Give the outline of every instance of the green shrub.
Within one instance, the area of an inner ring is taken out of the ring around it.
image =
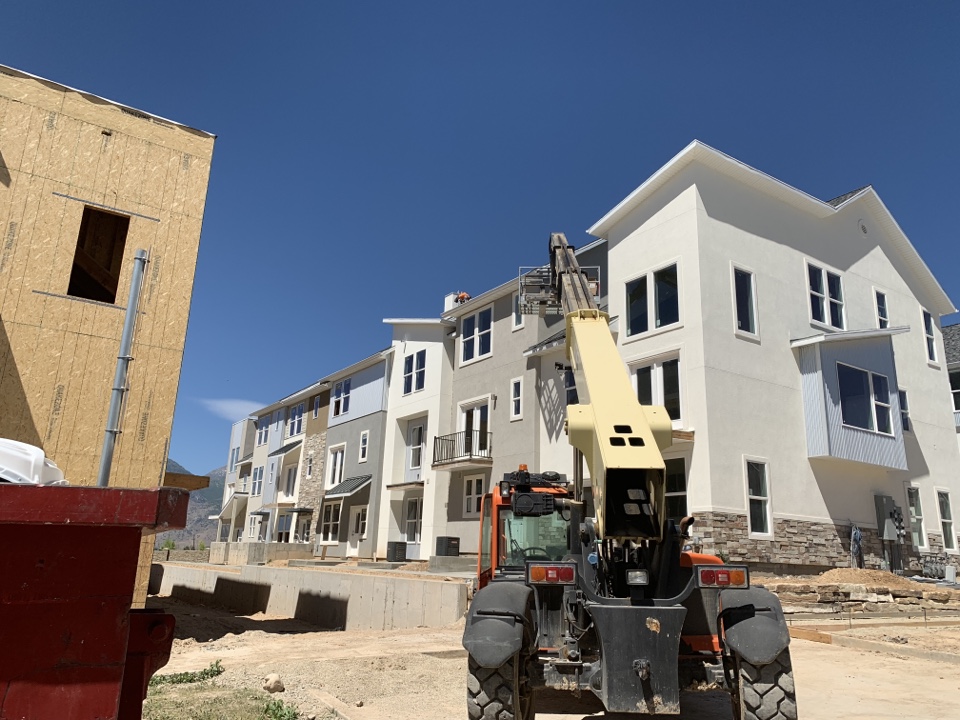
[[[183,684],[200,682],[220,675],[225,671],[222,666],[220,660],[216,660],[206,669],[199,671],[177,673],[168,675],[154,675],[149,682],[149,686],[156,686],[166,684]]]
[[[269,699],[266,704],[263,711],[264,720],[298,720],[299,714],[296,709],[291,706],[284,704],[283,700],[275,699]]]

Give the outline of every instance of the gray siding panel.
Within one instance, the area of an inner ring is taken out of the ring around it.
[[[333,388],[331,388],[330,413],[328,427],[334,427],[375,412],[385,410],[385,376],[386,362],[384,361],[356,373],[350,377],[351,385],[349,407],[348,412],[337,417],[333,417],[334,399]]]
[[[801,374],[801,381],[808,452],[808,457],[819,457],[829,455],[829,445],[826,420],[823,383],[818,362],[818,348],[814,346],[800,347],[799,361]]]
[[[892,344],[889,338],[873,339],[824,344],[820,346],[822,372],[826,396],[826,411],[830,450],[832,456],[900,470],[908,469],[903,441],[898,394],[898,385]],[[838,362],[887,376],[890,391],[891,419],[894,436],[889,436],[843,425],[837,371]]]

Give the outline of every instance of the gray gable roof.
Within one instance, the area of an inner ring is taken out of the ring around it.
[[[302,440],[298,440],[283,446],[276,450],[268,454],[268,457],[272,457],[284,454],[294,449],[301,444]]]
[[[825,202],[834,207],[838,207],[851,198],[857,195],[871,186],[870,185],[866,185],[841,195]]]
[[[942,327],[942,331],[945,349],[946,360],[947,364],[960,363],[960,323]]]

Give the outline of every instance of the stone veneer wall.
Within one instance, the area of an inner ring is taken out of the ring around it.
[[[747,517],[740,514],[713,512],[697,514],[695,524],[690,532],[691,536],[703,538],[702,552],[724,555],[730,562],[738,562],[806,566],[850,567],[850,524],[821,523],[779,518],[774,518],[774,536],[771,541],[749,537]],[[880,569],[883,561],[882,544],[875,529],[861,528],[865,568]],[[904,568],[920,572],[924,556],[931,554],[943,557],[942,541],[938,535],[929,535],[928,540],[929,553],[919,554],[908,545],[902,546]],[[960,566],[960,555],[946,555],[947,563]]]
[[[320,518],[320,512],[324,481],[326,436],[326,431],[318,434],[310,435],[305,438],[302,452],[304,453],[301,468],[299,504],[304,507],[308,507],[314,509],[314,515],[312,521],[311,535],[315,535]],[[311,477],[306,477],[307,459],[312,453],[313,459],[313,465]]]

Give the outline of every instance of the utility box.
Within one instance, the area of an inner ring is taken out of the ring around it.
[[[387,562],[406,562],[406,542],[398,541],[389,541],[387,544]]]
[[[460,537],[438,536],[436,540],[436,556],[442,556],[459,557]]]
[[[57,718],[61,720],[139,720],[149,678],[168,661],[173,639],[174,616],[158,611],[132,609],[142,536],[185,526],[189,492],[174,488],[136,489],[0,484],[0,635],[4,651],[0,652],[0,718]]]

